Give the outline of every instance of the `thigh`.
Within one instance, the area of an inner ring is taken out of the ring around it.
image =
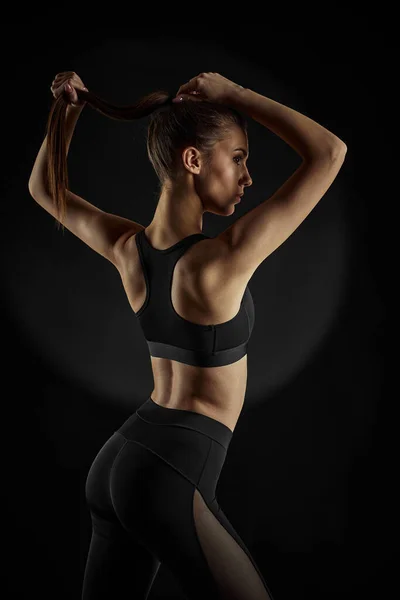
[[[160,563],[155,556],[129,536],[122,527],[96,516],[92,513],[92,533],[84,575],[81,600],[101,600],[135,598],[135,600],[146,600],[158,571]]]
[[[82,600],[96,600],[133,597],[138,600],[143,600],[147,598],[153,582],[159,569],[160,563],[157,558],[128,533],[120,523],[115,513],[110,491],[110,479],[116,459],[126,444],[126,440],[118,434],[113,434],[105,443],[95,456],[87,476],[85,490],[86,500],[90,513],[92,528],[92,534],[85,569],[83,583]]]
[[[261,572],[248,549],[217,503],[208,505],[199,491],[195,490],[193,510],[196,532],[213,578],[218,587],[219,593],[218,598],[222,600],[274,600]]]
[[[122,526],[140,544],[168,568],[189,600],[272,600],[261,574],[248,550],[219,507],[216,498],[211,500],[202,493],[201,482],[197,485],[161,456],[143,445],[130,440],[123,448],[114,464],[111,480],[111,495],[115,511]]]

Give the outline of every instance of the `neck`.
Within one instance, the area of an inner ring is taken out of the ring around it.
[[[153,219],[146,229],[146,233],[150,233],[154,242],[158,246],[170,245],[190,235],[202,232],[203,222],[203,209],[201,201],[197,194],[173,194],[163,193],[160,197]]]

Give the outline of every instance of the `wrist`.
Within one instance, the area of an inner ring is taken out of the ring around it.
[[[242,86],[238,84],[235,84],[229,92],[229,93],[226,99],[226,103],[231,105],[235,107],[241,104],[245,95],[245,92],[248,90]]]
[[[66,114],[69,115],[70,113],[79,115],[79,114],[85,106],[86,102],[82,103],[84,104],[76,105],[68,104]]]

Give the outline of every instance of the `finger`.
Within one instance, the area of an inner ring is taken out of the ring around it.
[[[72,71],[64,71],[66,72],[61,72],[56,75],[56,77],[63,78],[73,78],[76,74]]]
[[[53,93],[58,94],[65,90],[65,85],[70,81],[68,80],[66,81],[56,81],[56,82],[52,84],[51,88],[50,88]]]
[[[192,94],[194,93],[184,94],[181,93],[174,98],[172,100],[173,103],[177,103],[186,101],[199,102],[203,101],[203,100],[200,96],[194,95]]]
[[[66,72],[61,72],[63,73],[59,73],[55,76],[53,81],[55,82],[67,79],[68,78],[72,76]]]
[[[71,79],[67,79],[61,86],[63,90],[70,94],[74,92],[75,92],[75,87],[71,81]]]
[[[55,88],[59,87],[64,84],[69,80],[64,77],[57,77],[53,80],[52,85],[52,87]]]
[[[197,78],[193,78],[195,79],[192,79],[188,82],[180,87],[176,95],[178,96],[179,95],[183,93],[189,93],[195,91],[197,91]]]
[[[75,74],[76,73],[68,71],[66,72],[62,72],[57,74],[54,79],[52,83],[55,84],[61,84],[61,83],[74,78]]]

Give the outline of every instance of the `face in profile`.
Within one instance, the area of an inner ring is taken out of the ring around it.
[[[202,169],[196,180],[196,189],[202,201],[205,212],[209,212],[224,216],[230,215],[235,211],[235,206],[241,199],[237,197],[244,192],[246,187],[253,184],[247,166],[247,162],[249,151],[247,135],[239,126],[232,126],[228,136],[215,144],[211,161],[207,167]]]

